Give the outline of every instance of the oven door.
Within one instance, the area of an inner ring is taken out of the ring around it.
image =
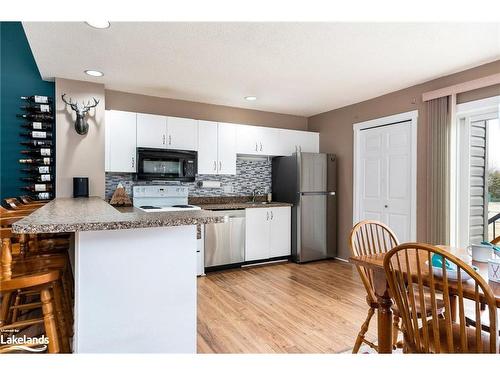
[[[141,148],[137,148],[138,158],[138,180],[160,180],[183,181],[194,181],[196,172],[196,159],[197,153],[193,151],[172,151],[159,149]]]

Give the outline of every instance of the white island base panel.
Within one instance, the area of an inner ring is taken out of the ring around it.
[[[196,225],[185,226],[75,232],[75,322],[74,353],[196,353],[196,248]]]

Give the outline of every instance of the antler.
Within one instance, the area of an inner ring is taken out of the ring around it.
[[[83,112],[86,113],[92,108],[97,106],[99,104],[99,100],[98,100],[93,97],[92,99],[94,100],[94,104],[90,104],[90,100],[86,103],[88,104],[84,106]]]
[[[63,102],[64,102],[69,105],[70,105],[73,110],[76,111],[78,110],[77,103],[73,103],[71,97],[69,103],[65,98],[66,94],[63,94],[61,98],[62,98]]]

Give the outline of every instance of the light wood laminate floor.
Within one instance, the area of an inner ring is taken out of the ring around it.
[[[210,273],[205,277],[198,278],[198,353],[328,353],[343,352],[352,348],[359,329],[365,318],[368,308],[364,298],[366,294],[355,268],[350,264],[338,261],[328,260],[305,264],[285,263]],[[375,316],[371,323],[367,338],[374,341],[376,335],[376,321]]]

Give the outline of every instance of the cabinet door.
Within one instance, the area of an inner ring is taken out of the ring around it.
[[[218,162],[217,156],[218,130],[218,125],[216,122],[204,121],[199,120],[199,129],[198,138],[199,136],[198,159],[198,174],[217,174]]]
[[[110,110],[112,111],[106,111],[105,116],[106,135],[109,139],[106,139],[107,149],[108,169],[111,172],[123,172],[136,173],[136,113]]]
[[[282,256],[287,256],[291,255],[291,207],[275,207],[270,209],[271,214],[270,217],[270,237],[269,256],[270,258]]]
[[[269,258],[269,248],[270,226],[269,220],[270,218],[270,213],[269,209],[263,208],[252,208],[250,209],[246,209],[245,240],[245,261],[250,261],[254,260],[267,259]]]
[[[166,148],[167,117],[165,116],[137,113],[137,147],[162,148]]]
[[[256,128],[259,152],[261,155],[278,156],[283,154],[281,152],[283,139],[279,138],[281,134],[280,129],[261,127]]]
[[[219,123],[218,126],[218,173],[226,175],[236,175],[236,125],[231,124],[227,123]]]
[[[298,144],[302,152],[315,152],[315,153],[319,152],[319,133],[311,132],[301,132]]]
[[[245,125],[237,125],[236,132],[237,143],[236,146],[236,151],[238,154],[255,155],[261,155],[260,146],[257,140],[259,135],[258,132],[258,127]]]
[[[170,149],[188,150],[197,151],[198,149],[198,120],[174,117],[168,117],[167,124],[167,148]]]

